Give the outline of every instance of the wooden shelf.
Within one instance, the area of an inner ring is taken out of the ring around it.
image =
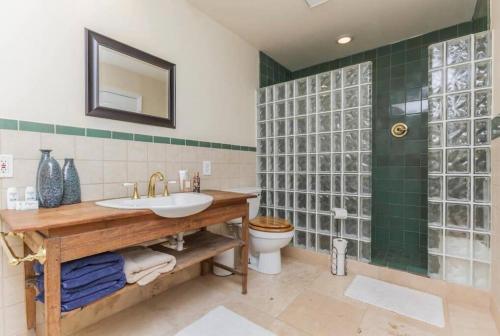
[[[178,251],[159,245],[150,246],[152,249],[172,255],[176,257],[176,265],[171,272],[162,274],[155,280],[144,287],[154,285],[155,282],[169,275],[211,258],[225,251],[236,247],[240,247],[244,245],[243,241],[212,233],[208,231],[201,231],[184,237],[185,242],[183,251]],[[83,310],[89,308],[93,305],[108,300],[112,300],[117,296],[133,290],[140,286],[136,284],[127,284],[125,287],[105,297],[86,306],[62,314],[62,318],[74,315]]]

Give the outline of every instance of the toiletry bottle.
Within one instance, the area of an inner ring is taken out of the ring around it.
[[[18,201],[19,197],[18,193],[17,188],[13,187],[9,187],[7,190],[7,209],[16,209],[16,202]]]
[[[180,170],[179,173],[179,186],[180,192],[184,192],[186,187],[186,181],[189,181],[188,172],[187,170]]]
[[[34,187],[30,186],[27,186],[25,190],[25,201],[36,201],[36,192]]]

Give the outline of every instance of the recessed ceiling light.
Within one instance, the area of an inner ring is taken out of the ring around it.
[[[327,2],[329,0],[305,0],[309,7],[312,8],[318,6]]]
[[[337,43],[343,45],[343,44],[347,44],[351,42],[353,37],[345,35],[347,36],[342,36],[337,39]]]

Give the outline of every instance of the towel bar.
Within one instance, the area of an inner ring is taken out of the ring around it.
[[[24,238],[24,234],[20,233],[13,233],[9,232],[9,233],[0,232],[0,242],[10,265],[15,266],[21,263],[28,261],[32,261],[36,260],[43,264],[46,258],[46,250],[41,245],[38,250],[36,254],[30,254],[24,257],[17,257],[14,253],[12,249],[7,242],[6,237],[10,236],[20,238],[22,241]]]

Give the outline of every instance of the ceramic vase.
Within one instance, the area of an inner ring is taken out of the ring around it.
[[[81,203],[81,193],[80,182],[77,170],[74,163],[74,160],[70,158],[66,158],[63,167],[62,171],[63,177],[63,191],[62,204],[66,205],[70,204]]]
[[[61,169],[59,163],[53,158],[50,155],[51,150],[47,150],[43,149],[41,159],[39,163],[37,174],[37,194],[40,207],[51,208],[59,206],[61,203],[63,195],[63,178]]]

